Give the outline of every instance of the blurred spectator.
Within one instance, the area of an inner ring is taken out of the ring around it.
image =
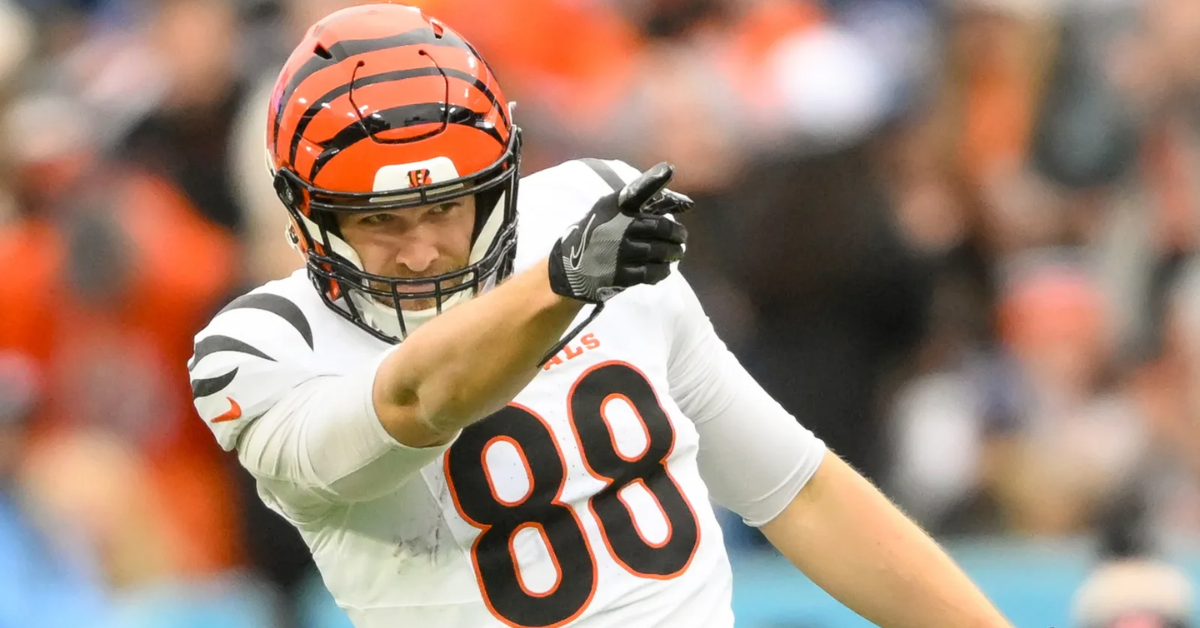
[[[1166,290],[1184,260],[1200,250],[1200,183],[1195,174],[1200,160],[1200,126],[1195,115],[1200,91],[1200,65],[1195,60],[1198,52],[1187,34],[1200,29],[1200,17],[1190,3],[1165,0],[1137,5],[1141,18],[1107,36],[1106,46],[1096,46],[1094,72],[1102,75],[1124,109],[1115,111],[1104,94],[1081,94],[1077,102],[1090,103],[1093,110],[1108,111],[1106,116],[1090,116],[1077,105],[1061,113],[1093,138],[1112,137],[1113,131],[1101,132],[1100,127],[1119,130],[1132,125],[1137,139],[1110,143],[1119,151],[1106,158],[1124,167],[1101,180],[1103,187],[1092,186],[1074,195],[1086,199],[1087,217],[1094,226],[1087,233],[1103,271],[1109,300],[1117,316],[1118,336],[1124,355],[1134,359],[1155,354]],[[1063,141],[1065,151],[1090,155],[1089,146]],[[1108,18],[1119,23],[1128,10]]]
[[[1146,497],[1142,483],[1135,480],[1128,483],[1125,491],[1108,507],[1104,518],[1098,521],[1100,528],[1099,562],[1074,596],[1072,613],[1073,625],[1077,628],[1192,628],[1195,606],[1194,587],[1184,572],[1159,558],[1147,528]]]
[[[1037,183],[1027,172],[1026,158],[1038,104],[1044,86],[1053,43],[1052,32],[1044,4],[1025,0],[958,0],[953,2],[945,72],[945,93],[942,97],[943,114],[955,122],[954,163],[979,201],[983,232],[990,249],[1000,252],[1053,242],[1060,225]]]
[[[1131,387],[1147,418],[1147,426],[1153,440],[1153,456],[1145,471],[1151,484],[1150,518],[1160,529],[1191,534],[1200,528],[1200,396],[1196,382],[1200,380],[1200,260],[1191,259],[1168,291],[1160,354],[1139,369]]]
[[[174,546],[182,540],[169,512],[161,509],[153,471],[145,460],[116,437],[99,431],[81,429],[47,442],[30,453],[22,479],[35,510],[45,520],[57,522],[62,537],[83,540],[95,554],[112,602],[108,616],[92,616],[83,623],[102,628],[183,628],[202,625],[255,628],[274,624],[273,602],[268,591],[250,579],[231,573],[198,577]],[[82,477],[89,478],[85,484],[77,480]]]
[[[280,204],[269,175],[266,159],[265,136],[270,95],[278,69],[286,59],[285,46],[281,40],[274,48],[267,48],[263,53],[275,59],[275,63],[265,63],[263,68],[252,68],[257,75],[245,91],[232,120],[229,142],[229,164],[230,182],[240,217],[243,236],[243,277],[247,284],[256,285],[269,280],[282,278],[303,266],[303,258],[293,251],[284,234],[288,222],[286,210]],[[348,0],[289,0],[283,4],[282,30],[288,42],[303,37],[304,30],[327,14],[355,3]]]
[[[595,151],[615,117],[621,116],[620,104],[639,69],[639,54],[645,42],[633,23],[624,19],[615,3],[605,0],[493,0],[483,12],[475,2],[459,0],[424,1],[416,3],[430,14],[446,21],[478,47],[505,86],[506,97],[518,103],[518,117],[527,137],[521,154],[524,172],[532,172]]]
[[[1184,575],[1169,566],[1150,561],[1130,560],[1110,564],[1098,569],[1080,591],[1075,601],[1075,625],[1079,628],[1190,628],[1193,603],[1192,586]]]
[[[64,536],[52,537],[45,528],[46,522],[29,510],[26,495],[27,488],[17,481],[16,473],[29,442],[26,424],[44,395],[36,363],[18,353],[0,350],[0,557],[0,625],[34,628],[58,628],[64,626],[82,626],[103,616],[107,609],[107,602],[90,561],[91,557],[81,539]]]
[[[157,492],[155,502],[173,523],[177,539],[170,547],[190,573],[205,574],[237,564],[240,539],[229,493],[229,463],[201,433],[190,407],[184,365],[191,353],[190,334],[227,294],[232,284],[235,249],[228,235],[204,220],[169,183],[116,162],[102,162],[83,108],[68,99],[46,97],[14,106],[6,122],[12,154],[18,157],[18,195],[22,218],[0,231],[0,264],[25,269],[0,286],[0,349],[20,351],[32,358],[44,375],[47,402],[36,412],[34,428],[40,440],[81,429],[102,429],[116,433],[150,461],[150,477]]]
[[[0,87],[9,88],[13,80],[19,73],[22,66],[32,53],[35,42],[34,26],[27,13],[20,5],[10,0],[2,0],[0,4]]]
[[[936,529],[987,530],[989,517],[1009,530],[1027,534],[1060,535],[1084,531],[1145,457],[1149,438],[1139,408],[1117,383],[1107,367],[1111,359],[1110,327],[1098,287],[1086,271],[1068,262],[1036,257],[1025,267],[1015,267],[1002,290],[998,322],[1004,357],[965,353],[947,370],[915,380],[902,392],[893,428],[899,453],[893,482],[900,499]]]
[[[80,604],[103,594],[107,608],[90,608],[88,618],[51,624],[131,627],[185,625],[207,615],[218,625],[260,626],[271,623],[271,602],[257,589],[219,584],[242,559],[228,465],[208,439],[198,437],[183,366],[191,352],[189,336],[227,293],[233,278],[234,250],[229,236],[207,222],[166,182],[117,162],[102,160],[85,106],[64,96],[42,95],[13,105],[4,121],[10,155],[15,157],[18,218],[0,230],[0,259],[20,271],[0,287],[0,350],[26,355],[41,384],[42,402],[28,412],[32,431],[21,447],[24,461],[19,484],[36,519],[56,543],[68,543],[96,556],[96,585],[76,584]],[[47,605],[67,613],[73,604]],[[189,583],[170,592],[170,582]],[[51,622],[56,616],[39,608]]]
[[[1012,426],[997,426],[985,453],[984,488],[996,499],[1010,527],[1023,533],[1058,534],[1083,531],[1140,462],[1148,442],[1143,421],[1134,404],[1115,382],[1110,367],[1112,355],[1110,320],[1097,287],[1086,271],[1051,263],[1014,278],[1002,295],[999,321],[1001,338],[1017,366],[1021,410]]]
[[[241,228],[243,219],[233,196],[230,147],[233,120],[246,86],[241,76],[238,14],[232,0],[162,0],[153,4],[144,28],[148,38],[149,54],[163,64],[168,80],[166,88],[154,110],[131,130],[118,149],[124,158],[171,181],[208,220],[234,231]]]
[[[923,334],[929,301],[929,276],[924,262],[895,227],[890,196],[874,174],[868,148],[861,145],[822,156],[762,156],[748,166],[737,187],[715,200],[706,216],[714,237],[701,260],[712,260],[709,268],[746,299],[750,311],[744,342],[737,352],[746,367],[765,388],[836,451],[870,477],[879,478],[883,468],[882,386],[889,371],[905,361]]]

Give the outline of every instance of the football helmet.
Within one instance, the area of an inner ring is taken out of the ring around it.
[[[285,64],[272,91],[266,136],[268,160],[276,192],[290,214],[289,240],[305,256],[308,273],[327,307],[380,339],[395,343],[436,314],[491,287],[511,274],[516,242],[516,210],[521,134],[492,70],[473,47],[450,28],[412,7],[396,4],[371,4],[336,11],[313,26]],[[475,194],[476,214],[468,266],[450,273],[421,278],[393,278],[368,273],[337,227],[337,213],[375,212],[449,201]],[[414,309],[418,302],[435,306]]]

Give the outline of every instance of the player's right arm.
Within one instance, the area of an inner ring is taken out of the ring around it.
[[[673,171],[662,163],[636,179],[619,192],[602,197],[585,217],[555,244],[549,256],[492,291],[444,313],[417,330],[382,362],[374,382],[374,403],[379,419],[388,433],[405,446],[424,447],[448,442],[463,428],[505,406],[539,371],[539,359],[559,340],[584,303],[600,304],[628,286],[662,281],[670,273],[669,263],[680,260],[686,231],[664,215],[690,209],[690,199],[667,191],[661,194]]]
[[[412,334],[382,361],[374,379],[373,402],[380,424],[398,442],[411,447],[426,447],[449,442],[462,428],[506,405],[532,378],[538,370],[538,360],[563,333],[585,303],[551,292],[546,259],[540,261],[490,292],[441,314]]]
[[[404,342],[372,361],[343,372],[329,372],[282,324],[258,329],[253,318],[266,316],[236,300],[201,336],[192,381],[233,381],[212,396],[201,383],[196,406],[227,450],[236,447],[240,463],[255,477],[266,504],[298,525],[324,518],[332,505],[368,501],[393,492],[445,450],[458,428],[491,404],[503,405],[530,378],[542,349],[554,342],[582,305],[550,292],[544,260],[488,293],[447,311],[412,333]],[[214,339],[225,344],[226,351],[206,355]],[[259,355],[245,353],[251,346]]]

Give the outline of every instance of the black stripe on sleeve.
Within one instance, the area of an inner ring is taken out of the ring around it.
[[[189,365],[189,369],[193,369],[203,358],[214,353],[226,351],[242,353],[262,358],[274,362],[274,359],[249,344],[228,336],[216,335],[205,338],[196,344],[194,357]]]
[[[190,382],[194,400],[203,397],[213,394],[227,387],[234,380],[239,368],[235,368],[230,372],[217,377],[193,380]]]
[[[304,339],[311,350],[314,346],[313,332],[310,325],[300,308],[288,299],[278,295],[266,293],[256,293],[242,296],[234,300],[223,308],[218,314],[237,309],[256,309],[265,311],[275,314],[291,325]]]

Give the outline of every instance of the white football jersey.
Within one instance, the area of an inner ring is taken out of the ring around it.
[[[724,456],[726,471],[710,473],[731,506],[756,524],[738,502],[768,503],[759,520],[776,515],[815,471],[824,447],[747,380],[730,381],[730,390],[755,389],[756,415],[771,415],[781,436],[740,437],[752,424],[711,421],[729,432],[729,453],[717,442],[713,454],[702,454],[700,424],[680,408],[680,371],[706,372],[702,365],[726,359],[681,358],[681,315],[711,333],[707,320],[685,307],[686,282],[676,274],[662,284],[627,289],[554,358],[507,407],[464,430],[444,452],[435,451],[416,468],[386,461],[398,450],[414,451],[391,441],[375,418],[369,395],[375,369],[390,347],[326,308],[303,270],[233,301],[197,336],[196,353],[189,365],[197,408],[224,448],[234,450],[258,480],[261,499],[297,527],[310,548],[327,587],[358,628],[527,626],[732,627],[730,568],[700,466],[705,455]],[[613,188],[586,163],[574,161],[525,177],[520,185],[517,271],[545,256],[556,238]],[[741,391],[714,398],[722,387],[699,382],[687,398],[717,418]],[[364,431],[338,427],[321,437],[321,417],[363,418]],[[751,472],[760,456],[777,466],[767,487]],[[324,466],[347,469],[328,480],[318,472]],[[637,174],[630,166],[611,162],[626,180]],[[488,360],[487,347],[477,347],[478,360]]]

